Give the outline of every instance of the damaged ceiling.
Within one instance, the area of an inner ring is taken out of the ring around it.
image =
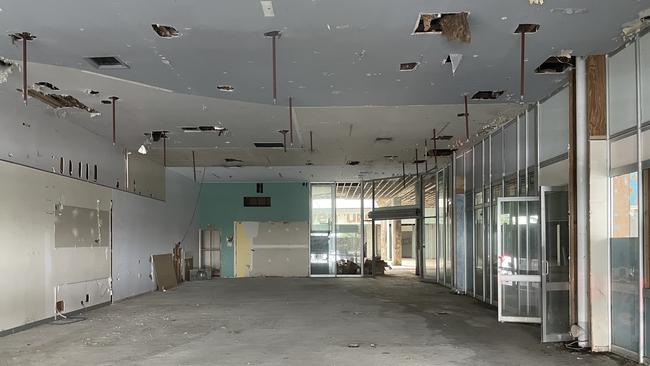
[[[42,95],[62,95],[65,113],[57,113],[51,101],[31,92],[30,106],[71,121],[102,136],[111,139],[111,105],[101,101],[118,95],[117,142],[135,152],[149,131],[169,131],[167,161],[169,166],[192,167],[192,151],[196,152],[196,164],[218,170],[205,179],[252,179],[264,176],[316,180],[320,170],[342,179],[400,174],[403,161],[412,170],[416,146],[422,155],[425,139],[434,129],[453,139],[438,142],[438,149],[452,148],[465,136],[463,97],[488,92],[490,97],[469,101],[470,133],[473,137],[494,121],[504,122],[523,110],[519,102],[519,37],[513,33],[519,24],[541,24],[540,30],[527,38],[526,67],[527,102],[543,99],[566,82],[566,73],[536,74],[535,70],[550,57],[571,50],[573,55],[606,53],[623,44],[622,26],[636,20],[640,12],[650,6],[650,0],[624,0],[594,4],[591,0],[548,1],[534,6],[523,0],[500,0],[498,4],[475,0],[425,2],[421,0],[326,1],[275,0],[270,15],[259,1],[243,0],[178,2],[167,0],[153,4],[143,0],[79,3],[71,0],[40,3],[14,0],[3,2],[0,18],[7,34],[28,31],[38,37],[29,43],[29,85],[47,82],[61,90],[39,84]],[[4,63],[0,65],[0,93],[20,101],[21,71]],[[444,33],[414,34],[421,14],[461,14],[439,20],[441,29],[453,27]],[[277,83],[278,105],[273,105],[272,42],[263,33],[277,30]],[[0,38],[0,58],[20,60],[21,46]],[[294,141],[283,153],[281,131],[289,128],[288,102],[292,96]],[[224,133],[186,133],[180,127],[213,126]],[[162,160],[161,143],[152,144],[150,157]],[[92,58],[114,62],[102,68]],[[454,55],[455,65],[440,63]],[[268,144],[276,148],[257,148],[254,143]],[[461,25],[454,33],[454,23]]]

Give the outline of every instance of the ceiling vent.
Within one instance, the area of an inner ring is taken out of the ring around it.
[[[540,74],[561,74],[574,67],[575,67],[575,60],[573,57],[559,56],[551,56],[538,67],[535,71],[535,73]]]
[[[500,96],[504,94],[504,91],[477,91],[472,97],[473,100],[495,100],[499,98]]]
[[[129,67],[125,63],[118,58],[114,56],[103,56],[99,57],[87,57],[86,59],[94,66],[98,69],[126,69]]]
[[[418,67],[419,63],[417,62],[410,62],[408,63],[401,63],[400,66],[399,70],[402,71],[413,71]]]
[[[280,148],[280,149],[284,148],[284,144],[280,142],[255,142],[254,145],[255,147],[260,148]]]
[[[174,27],[166,25],[155,24],[151,24],[153,29],[160,37],[165,38],[175,38],[180,36],[179,32]]]

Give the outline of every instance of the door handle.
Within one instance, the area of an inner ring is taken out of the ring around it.
[[[549,264],[547,260],[543,260],[543,272],[544,276],[548,276],[549,274]]]

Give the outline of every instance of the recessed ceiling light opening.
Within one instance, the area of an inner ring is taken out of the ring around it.
[[[160,37],[165,38],[172,38],[179,37],[180,35],[176,28],[172,27],[172,26],[156,24],[152,24],[153,29]]]
[[[412,71],[416,70],[419,64],[419,62],[411,62],[407,63],[401,63],[399,69],[401,71]]]
[[[477,91],[472,97],[473,100],[495,100],[499,98],[500,96],[504,94],[504,91]]]
[[[565,72],[570,69],[575,67],[575,57],[555,56],[551,56],[540,65],[535,71],[535,73],[540,74],[561,74]]]
[[[535,33],[540,29],[540,25],[538,24],[519,24],[514,33]]]

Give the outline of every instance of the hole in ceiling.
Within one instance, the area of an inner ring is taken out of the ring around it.
[[[504,94],[504,91],[477,91],[472,97],[473,100],[493,100],[497,99],[502,95]],[[462,116],[466,116],[463,113]]]
[[[407,63],[401,63],[399,69],[401,71],[412,71],[416,69],[419,64],[418,62],[411,62]]]
[[[451,156],[455,150],[453,149],[432,149],[427,152],[427,156],[431,157],[438,156],[438,157]]]
[[[442,34],[450,41],[458,41],[466,43],[471,43],[471,31],[468,19],[469,13],[465,12],[459,12],[457,13],[420,13],[414,32],[414,34]]]
[[[519,24],[514,33],[535,33],[540,29],[540,25],[538,24]]]
[[[540,65],[535,71],[535,73],[540,74],[559,74],[563,73],[569,69],[575,67],[575,60],[573,57],[557,56],[551,56]]]
[[[95,90],[89,89],[85,91],[90,95],[97,95],[101,92]]]
[[[230,85],[218,85],[217,88],[217,90],[227,92],[232,92],[234,91],[234,87]]]
[[[255,147],[260,148],[284,148],[284,144],[280,142],[255,142],[254,145]]]
[[[173,27],[172,26],[156,24],[152,24],[153,29],[160,37],[165,38],[172,38],[179,37],[179,32]]]
[[[126,69],[129,67],[125,63],[118,58],[114,56],[102,56],[98,57],[87,57],[86,59],[94,66],[98,69]]]
[[[223,160],[227,163],[243,163],[243,160],[234,158],[226,158]]]
[[[417,160],[415,160],[411,163],[414,164],[423,164],[427,162],[427,160],[421,159]]]
[[[102,102],[100,103],[105,104],[112,104],[112,101],[110,100],[105,99],[100,101]]]
[[[439,135],[441,136],[436,136],[435,140],[450,140],[454,137],[450,135]],[[464,116],[464,113],[460,115]],[[431,140],[434,140],[432,137]]]
[[[351,160],[352,161],[347,161],[346,164],[352,166],[356,166],[360,164],[360,162],[359,161],[355,161]]]
[[[397,159],[399,157],[396,155],[385,155],[384,158],[391,160]]]
[[[158,142],[161,138],[164,139],[168,138],[167,133],[168,135],[169,131],[162,130],[164,131],[152,131],[151,133],[151,137],[153,141],[154,142]]]
[[[55,86],[51,83],[49,82],[41,81],[34,84],[37,86],[41,86],[47,88],[51,90],[59,90],[59,88]]]
[[[218,126],[183,126],[179,128],[184,132],[187,133],[199,133],[203,132],[208,133],[218,133],[219,136],[221,136],[228,131],[228,129],[224,127]]]
[[[391,142],[393,141],[393,137],[377,137],[375,140],[375,142]]]
[[[264,17],[274,17],[274,14],[273,5],[272,1],[260,1],[262,8]]]
[[[310,166],[314,165],[311,161],[307,161],[305,165]]]
[[[0,67],[5,68],[5,67],[9,67],[13,65],[13,63],[3,58],[0,58]]]
[[[28,95],[42,102],[55,109],[66,108],[75,108],[86,111],[92,114],[99,113],[95,110],[87,106],[74,97],[69,95],[50,94],[46,94],[40,91],[32,89],[28,89]]]

